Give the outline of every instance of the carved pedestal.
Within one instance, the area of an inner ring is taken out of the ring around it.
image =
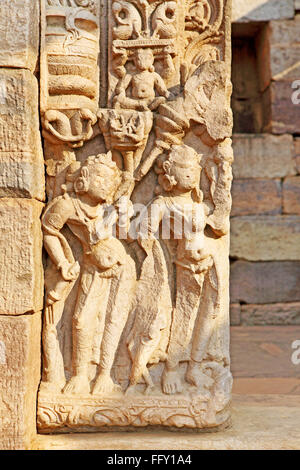
[[[140,428],[150,426],[171,428],[214,429],[229,424],[231,384],[229,349],[229,284],[228,275],[229,225],[232,153],[231,140],[232,117],[230,107],[230,0],[120,0],[101,2],[97,0],[42,0],[41,107],[47,176],[48,203],[42,218],[44,246],[48,256],[45,277],[46,292],[43,325],[43,375],[38,398],[38,432],[85,431]]]

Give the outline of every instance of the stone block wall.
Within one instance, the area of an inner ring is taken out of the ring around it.
[[[41,138],[39,130],[39,113],[37,68],[39,45],[39,2],[30,0],[2,0],[0,6],[0,215],[0,262],[1,266],[0,289],[0,449],[29,449],[31,438],[36,432],[36,397],[40,376],[41,312],[43,301],[42,239],[40,219],[44,198],[44,169]]]
[[[237,44],[251,44],[255,46],[253,54],[233,50],[233,82],[234,86],[233,105],[236,118],[235,133],[233,139],[235,156],[231,229],[231,321],[233,325],[294,325],[300,323],[300,166],[300,104],[293,103],[292,96],[300,98],[300,80],[299,58],[300,54],[300,5],[298,1],[243,2],[238,0],[234,10],[233,38]],[[254,103],[253,84],[251,69],[257,82]],[[246,123],[241,116],[246,116]]]

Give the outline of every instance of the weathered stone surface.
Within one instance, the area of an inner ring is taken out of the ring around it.
[[[292,0],[245,0],[233,0],[233,15],[232,20],[235,22],[242,22],[265,21],[275,20],[282,19],[293,18],[294,14],[294,1]]]
[[[296,174],[294,156],[293,136],[287,135],[278,136],[263,134],[258,135],[252,134],[234,134],[233,139],[233,144],[235,160],[234,159],[233,170],[234,178],[238,179],[245,178],[277,178]]]
[[[234,60],[232,66],[232,80],[234,84],[233,93],[232,97],[240,100],[252,98],[262,99],[259,93],[257,67],[257,52],[254,46],[254,42],[250,36],[249,38],[250,33],[246,36],[241,36],[242,34],[239,30],[244,27],[239,26],[237,32],[233,31],[233,34],[237,35],[237,37],[233,36],[233,54]],[[253,35],[256,31],[256,30],[253,31]]]
[[[36,78],[27,70],[0,69],[0,107],[1,111],[0,128],[0,197],[10,196],[15,197],[28,197],[44,199],[44,167],[40,133],[39,128],[38,101],[38,87]]]
[[[235,377],[258,377],[262,378],[281,377],[299,377],[299,365],[295,365],[292,360],[292,356],[295,351],[292,347],[294,341],[300,339],[300,326],[294,325],[292,326],[251,326],[231,327],[231,352],[233,373]]]
[[[0,449],[4,450],[15,449],[30,449],[31,439],[36,432],[36,401],[38,385],[40,380],[41,346],[41,313],[16,317],[0,315],[0,437]]]
[[[233,218],[231,224],[231,244],[230,253],[233,258],[240,258],[251,261],[289,260],[300,260],[300,216],[285,215],[287,216],[243,216]]]
[[[267,69],[266,65],[269,61],[269,57],[268,42],[265,38],[266,34],[266,27],[260,28],[256,25],[235,24],[233,29],[232,58],[232,77],[233,85],[232,105],[234,117],[234,133],[244,133],[251,134],[261,133],[265,124],[265,119],[266,109],[265,102],[268,98],[268,92],[263,93],[270,83],[270,73],[267,73]]]
[[[298,395],[297,399],[299,399],[300,391],[300,378],[296,377],[288,377],[283,378],[279,377],[263,378],[259,378],[235,377],[233,385],[233,393],[246,395],[245,394],[253,395],[254,394],[264,394],[267,396],[271,394],[279,394],[294,395]]]
[[[247,99],[237,99],[233,98],[232,103],[233,110],[234,116],[234,132],[239,133],[260,134],[263,130],[265,124],[264,111],[265,113],[264,101],[260,95],[255,97],[251,97]]]
[[[2,198],[0,201],[0,263],[1,267],[0,286],[0,314],[17,315],[41,310],[43,306],[43,281],[42,258],[42,238],[39,217],[43,206],[42,203],[33,200],[10,198]]]
[[[256,263],[239,260],[231,264],[231,277],[230,290],[232,303],[243,302],[249,304],[265,304],[272,303],[295,302],[300,301],[300,292],[299,288],[300,278],[300,262],[260,262]]]
[[[269,98],[270,102],[269,107],[266,111],[264,131],[279,134],[287,132],[297,134],[300,123],[300,106],[297,102],[299,99],[299,87],[298,83],[300,70],[299,60],[300,52],[300,41],[299,37],[300,19],[300,15],[296,15],[295,19],[291,21],[272,21],[268,27],[265,35],[264,46],[268,54],[264,54],[264,63],[260,64],[263,76],[269,75],[269,79],[273,80],[270,87],[270,93]]]
[[[269,23],[264,23],[260,25],[259,34],[254,37],[256,47],[255,52],[257,56],[257,77],[259,84],[260,92],[264,92],[266,96],[265,98],[268,99],[267,90],[269,86],[271,81],[270,62],[270,43],[269,38],[270,34]],[[262,104],[264,108],[265,106],[262,99]],[[265,108],[264,110],[264,117],[265,119]]]
[[[292,81],[288,80],[287,81],[281,80],[272,82],[270,89],[270,111],[265,128],[265,132],[271,132],[277,134],[283,134],[287,133],[296,134],[299,132],[300,122],[300,104],[297,104],[292,101],[292,97],[295,92],[299,98],[299,92],[292,88]]]
[[[39,41],[39,1],[25,0],[1,0],[0,5],[0,41],[1,45],[0,56],[0,67],[10,67],[27,68],[34,72],[36,66],[38,53]]]
[[[300,69],[299,61],[300,51],[300,37],[299,33],[300,25],[300,15],[297,15],[293,21],[275,21],[270,23],[268,36],[266,40],[269,41],[270,59],[269,57],[270,65],[270,72],[272,80],[287,80],[291,81],[299,79]]]
[[[239,326],[240,324],[241,307],[242,306],[238,303],[234,304],[231,304],[230,307],[230,322],[231,326]]]
[[[293,177],[285,178],[283,185],[283,212],[286,214],[296,214],[300,215],[300,176]]]
[[[296,138],[294,139],[295,157],[295,162],[297,174],[300,174],[300,138]]]
[[[241,307],[241,324],[253,326],[254,325],[300,325],[300,302],[292,302],[288,303],[284,303],[268,304],[261,305],[257,304],[243,305]]]
[[[294,138],[294,148],[295,154],[296,156],[300,156],[300,139],[299,137],[295,137],[297,138]]]
[[[236,179],[233,181],[232,192],[232,198],[233,202],[231,216],[235,216],[259,214],[266,214],[275,215],[281,213],[282,203],[281,184],[280,180],[270,180],[248,179]]]

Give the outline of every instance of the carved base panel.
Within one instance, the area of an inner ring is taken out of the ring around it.
[[[146,427],[165,428],[169,430],[191,430],[214,431],[223,429],[230,425],[230,402],[220,411],[216,411],[213,400],[208,400],[203,396],[194,394],[189,397],[181,395],[171,396],[141,396],[101,398],[84,395],[73,397],[60,394],[50,396],[40,392],[38,404],[38,429],[40,433],[82,432],[109,431],[116,430],[123,431]]]

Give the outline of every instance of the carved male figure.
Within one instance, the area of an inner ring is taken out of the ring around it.
[[[113,103],[115,108],[120,107],[126,109],[131,109],[139,111],[155,110],[161,104],[171,97],[171,94],[168,90],[163,80],[158,73],[155,72],[153,64],[154,60],[153,51],[149,48],[142,49],[142,48],[135,51],[134,63],[137,72],[132,75],[126,74],[124,78],[119,81]],[[127,91],[129,87],[132,96],[127,96]],[[160,95],[156,97],[156,92]]]
[[[120,171],[109,155],[102,154],[95,157],[90,157],[82,164],[76,162],[70,166],[67,176],[67,185],[65,194],[54,199],[47,209],[43,219],[44,241],[46,249],[54,265],[65,282],[72,282],[78,273],[74,272],[74,264],[66,256],[66,252],[71,250],[60,230],[66,225],[80,241],[83,251],[77,298],[73,319],[73,375],[64,388],[64,393],[88,393],[90,389],[89,367],[91,359],[91,351],[96,328],[96,322],[98,315],[102,326],[102,334],[99,370],[93,388],[93,393],[101,393],[114,390],[116,386],[111,377],[111,370],[121,334],[129,312],[135,279],[135,269],[133,261],[127,254],[121,242],[113,236],[112,228],[118,216],[104,220],[104,206],[113,203],[122,180]],[[59,301],[58,284],[57,282],[48,292],[47,299],[52,296]],[[48,343],[44,341],[44,350],[48,348]],[[47,324],[44,329],[47,340]],[[56,323],[60,320],[56,318]]]

